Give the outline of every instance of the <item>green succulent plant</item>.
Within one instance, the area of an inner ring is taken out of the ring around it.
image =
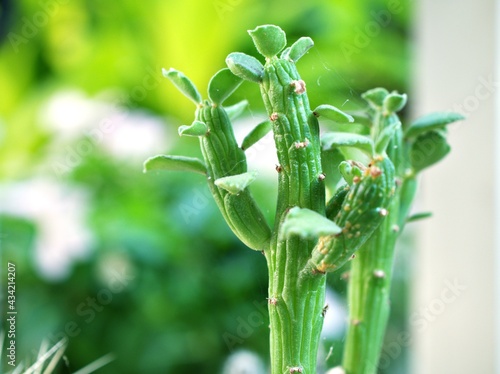
[[[295,373],[315,373],[320,334],[325,314],[325,293],[326,275],[351,262],[349,293],[350,321],[342,367],[348,374],[375,373],[389,311],[388,301],[395,240],[405,224],[416,189],[416,174],[445,156],[449,150],[445,135],[446,125],[462,118],[454,113],[437,113],[422,118],[408,126],[403,126],[396,113],[405,106],[406,96],[380,88],[369,91],[362,96],[369,103],[364,112],[366,133],[331,132],[321,135],[319,121],[323,119],[337,123],[353,123],[354,117],[327,103],[311,110],[306,87],[297,70],[296,63],[314,44],[311,38],[303,37],[288,47],[284,31],[275,25],[263,25],[249,32],[258,51],[265,59],[264,64],[255,57],[238,52],[229,54],[226,61],[228,67],[215,74],[208,86],[208,100],[204,100],[192,82],[178,70],[164,70],[164,75],[196,105],[195,118],[191,125],[179,127],[179,135],[199,137],[203,159],[160,155],[145,161],[145,170],[184,170],[203,174],[225,220],[237,237],[250,248],[264,253],[269,272],[268,306],[270,318],[270,342],[271,370],[272,374]],[[256,178],[256,174],[247,171],[245,151],[268,133],[273,131],[278,157],[278,194],[274,224],[269,225],[252,196],[249,186]],[[269,120],[257,125],[239,146],[235,140],[231,122],[246,107],[244,102],[225,108],[222,103],[240,86],[243,79],[258,84]],[[325,201],[327,188],[332,197]]]

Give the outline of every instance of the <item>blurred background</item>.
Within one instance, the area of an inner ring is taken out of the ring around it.
[[[1,0],[0,5],[0,231],[3,284],[8,260],[16,264],[17,300],[17,360],[27,368],[36,360],[42,344],[54,345],[62,338],[69,339],[64,358],[58,363],[55,373],[72,373],[110,353],[114,361],[99,369],[99,373],[264,373],[268,360],[268,336],[266,307],[267,271],[263,255],[245,248],[226,227],[202,177],[179,173],[142,174],[142,162],[159,153],[199,156],[197,140],[177,137],[177,126],[192,122],[194,106],[161,76],[161,67],[179,69],[191,78],[204,95],[210,77],[223,66],[226,55],[235,50],[256,55],[246,30],[271,22],[284,28],[290,43],[302,36],[312,36],[316,46],[297,65],[307,85],[312,107],[326,102],[348,110],[359,106],[362,92],[377,86],[412,94],[415,74],[415,5],[411,0],[331,2],[327,0],[299,1],[193,0],[183,1],[113,2],[86,0]],[[402,333],[411,331],[409,284],[414,274],[414,231],[411,227],[401,240],[394,281],[392,314],[381,373],[409,373],[411,344],[399,344],[397,351],[390,347]],[[325,369],[339,364],[345,330],[345,282],[339,273],[329,277],[330,318],[325,327],[322,352]],[[248,153],[250,167],[262,171],[253,191],[271,221],[274,212],[275,182],[272,141],[264,140]],[[246,99],[252,102],[244,117],[234,125],[239,140],[264,116],[257,86],[244,83],[227,104]],[[423,114],[413,106],[411,98],[403,117]],[[2,356],[3,371],[11,369]],[[243,363],[253,371],[237,369]]]

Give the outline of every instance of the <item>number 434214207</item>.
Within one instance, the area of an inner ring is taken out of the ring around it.
[[[15,277],[16,279],[15,270],[15,265],[10,263],[8,265],[8,279],[7,277],[8,282],[7,286],[8,286],[7,292],[8,294],[7,298],[8,298],[9,309],[14,311],[15,307],[15,291],[16,293],[15,284]]]

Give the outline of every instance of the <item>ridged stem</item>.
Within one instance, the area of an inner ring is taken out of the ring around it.
[[[352,263],[349,274],[348,303],[350,310],[349,323],[343,359],[343,367],[347,374],[376,374],[390,311],[390,293],[396,240],[402,228],[402,222],[407,218],[400,215],[406,215],[415,191],[413,183],[411,188],[407,188],[404,177],[405,165],[404,145],[402,139],[402,132],[399,128],[394,135],[387,149],[388,156],[394,164],[398,183],[393,200],[388,208],[388,215],[376,230],[371,238],[361,247]],[[372,137],[375,138],[385,127],[398,120],[395,114],[384,116],[380,112],[375,114],[372,130]]]
[[[269,299],[271,359],[271,374],[295,373],[316,374],[316,361],[320,335],[322,327],[326,277],[322,275],[304,275],[303,270],[314,246],[314,240],[305,240],[297,238],[286,240],[279,240],[280,227],[286,214],[291,207],[297,206],[310,209],[323,214],[325,204],[324,185],[321,179],[321,162],[317,122],[315,118],[311,121],[311,112],[305,92],[296,92],[293,85],[300,78],[293,63],[275,58],[267,62],[261,91],[267,111],[273,122],[273,130],[280,164],[278,202],[274,232],[270,250],[266,252],[269,271]]]
[[[269,276],[269,296],[271,363],[271,374],[289,373],[291,369],[295,368],[303,373],[316,373],[316,363],[319,340],[323,322],[322,312],[325,300],[325,276],[319,276],[302,278],[299,274],[307,260],[307,251],[312,248],[309,242],[295,238],[287,241],[276,241],[268,256]]]
[[[395,242],[398,234],[398,215],[399,199],[396,195],[390,207],[388,216],[374,234],[357,253],[356,258],[352,260],[349,276],[348,302],[350,310],[349,325],[344,353],[343,366],[347,374],[372,374],[376,373],[390,310],[389,300],[391,283]]]
[[[262,251],[270,247],[271,231],[260,209],[247,189],[234,196],[224,189],[217,187],[214,183],[217,179],[246,172],[247,168],[246,156],[243,151],[239,148],[235,139],[231,123],[224,109],[205,101],[198,109],[196,113],[196,119],[206,124],[208,129],[208,133],[200,138],[200,145],[207,168],[208,184],[215,201],[228,225],[238,238],[251,248]]]

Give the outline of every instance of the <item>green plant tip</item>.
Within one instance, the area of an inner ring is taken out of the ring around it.
[[[350,115],[331,105],[324,104],[317,107],[313,112],[315,116],[319,117],[323,117],[339,123],[350,123],[354,122],[354,118]]]
[[[364,99],[375,109],[377,109],[383,107],[384,100],[389,94],[389,92],[384,88],[375,88],[368,91],[361,95],[363,99]]]
[[[191,136],[195,137],[202,136],[206,135],[208,131],[208,127],[207,126],[204,122],[199,121],[195,121],[190,125],[184,125],[179,127],[178,132],[180,136]]]
[[[202,99],[200,94],[196,87],[190,79],[181,72],[171,68],[168,70],[162,69],[163,76],[169,79],[184,95],[190,99],[197,105],[201,103]]]
[[[214,181],[214,184],[220,188],[222,188],[232,194],[236,195],[243,191],[249,185],[254,181],[255,181],[257,176],[257,172],[248,172],[240,174],[221,178]]]
[[[383,110],[385,114],[387,114],[394,113],[399,111],[406,105],[407,99],[407,95],[405,94],[400,94],[396,92],[392,92],[384,98],[383,105]]]
[[[274,25],[263,25],[259,26],[253,30],[248,31],[259,53],[267,58],[271,58],[277,55],[281,51],[285,48],[286,44],[286,35],[284,31],[279,27]]]
[[[218,105],[222,105],[225,100],[240,86],[242,82],[241,78],[233,74],[228,68],[224,68],[217,72],[211,79],[208,86],[208,95],[210,99],[213,103]]]
[[[314,46],[314,43],[312,39],[308,37],[301,37],[291,46],[286,56],[289,59],[294,62],[296,62],[304,55],[308,52],[308,50]],[[282,58],[284,57],[283,55]]]
[[[207,169],[204,163],[200,160],[196,158],[182,156],[170,155],[158,155],[150,158],[145,161],[144,164],[143,172],[156,171],[162,170],[177,171],[188,171],[197,173],[205,175],[207,173]]]
[[[255,57],[239,52],[235,52],[228,55],[226,59],[226,63],[231,72],[235,75],[243,79],[256,83],[260,83],[264,74],[264,68],[262,64]]]
[[[356,148],[362,151],[371,158],[374,154],[374,145],[372,140],[368,137],[361,135],[351,133],[335,132],[329,132],[321,137],[322,150],[328,150],[340,147],[349,147]]]
[[[409,139],[414,138],[424,133],[435,130],[443,128],[447,125],[454,122],[465,119],[465,117],[459,113],[449,112],[434,112],[419,118],[412,123],[408,128],[405,133],[405,138]]]
[[[290,238],[293,236],[298,236],[303,239],[315,239],[321,236],[336,235],[340,233],[342,229],[332,221],[326,218],[322,215],[309,209],[294,207],[293,206],[288,213],[281,227],[279,238],[281,240]]]

